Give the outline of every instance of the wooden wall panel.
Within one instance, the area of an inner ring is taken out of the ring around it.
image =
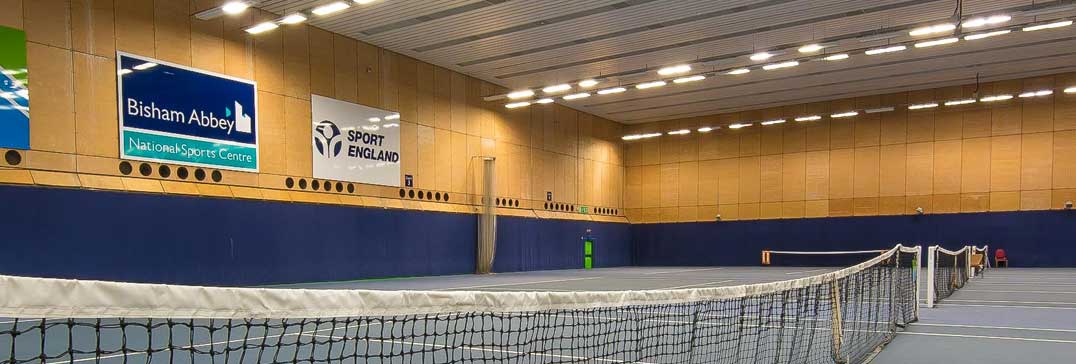
[[[999,136],[991,138],[990,163],[988,174],[990,174],[990,191],[1019,191],[1021,178],[1021,135],[1010,135],[1008,136]],[[1018,202],[1018,198],[1013,200]]]
[[[961,150],[962,155],[961,162],[961,187],[960,191],[963,193],[978,192],[987,192],[990,190],[991,172],[991,138],[976,138],[964,140]]]

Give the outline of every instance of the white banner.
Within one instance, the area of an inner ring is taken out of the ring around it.
[[[312,95],[312,138],[313,176],[317,178],[400,187],[400,122],[398,113],[387,111],[316,95]]]

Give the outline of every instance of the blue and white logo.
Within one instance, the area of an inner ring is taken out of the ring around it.
[[[322,120],[315,129],[314,138],[315,146],[321,156],[331,157],[335,157],[339,156],[343,144],[339,128],[332,122],[328,120]]]

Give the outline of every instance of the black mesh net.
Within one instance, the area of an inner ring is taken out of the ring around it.
[[[934,258],[935,266],[933,277],[934,283],[933,287],[934,291],[934,304],[949,297],[956,291],[964,287],[969,278],[968,253],[968,247],[955,252],[945,250],[940,248],[935,250],[936,254]]]
[[[617,306],[596,302],[593,307],[580,309],[516,310],[506,306],[503,312],[452,312],[395,316],[265,319],[242,318],[202,319],[153,318],[28,318],[0,320],[0,364],[105,363],[139,364],[166,363],[443,363],[859,363],[892,339],[900,327],[916,320],[916,254],[897,249],[852,273],[776,290],[745,290],[746,294],[735,297],[691,299],[692,290],[684,290],[684,302]]]

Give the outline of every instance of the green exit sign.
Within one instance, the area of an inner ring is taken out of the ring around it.
[[[589,212],[589,208],[586,206],[580,206],[579,208],[579,212],[585,214],[586,214]]]

